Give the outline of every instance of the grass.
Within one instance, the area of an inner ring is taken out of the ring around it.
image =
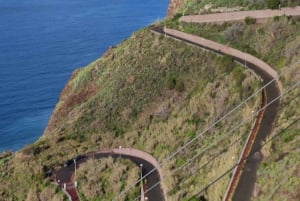
[[[203,14],[209,13],[213,11],[213,8],[217,10],[213,12],[222,12],[222,8],[226,8],[241,7],[242,10],[248,10],[265,9],[269,6],[267,1],[245,0],[200,0],[202,1],[194,0],[189,0],[184,3],[184,4],[179,10],[178,12],[185,15]],[[292,0],[288,0],[286,1],[282,1],[281,6],[282,7],[289,6],[293,6],[300,5],[299,1]],[[204,9],[205,5],[208,5],[211,4],[211,8],[207,10]]]
[[[36,143],[15,154],[11,159],[0,163],[1,179],[0,196],[13,200],[25,200],[31,198],[41,198],[54,193],[58,200],[63,198],[62,193],[45,178],[45,170],[59,165],[78,154],[120,146],[137,148],[151,153],[161,162],[168,156],[193,137],[197,136],[215,121],[219,119],[260,86],[259,81],[241,66],[227,57],[221,57],[184,43],[150,33],[148,27],[134,34],[115,48],[110,49],[105,55],[88,66],[75,72],[63,92],[44,136]],[[260,97],[255,97],[236,112],[211,129],[162,167],[165,178],[164,184],[171,200],[184,200],[192,197],[237,161],[245,136],[249,133],[250,121],[238,129],[234,129],[238,124],[247,119],[251,119],[252,111],[260,106]],[[194,34],[198,34],[231,46],[254,53],[278,69],[284,69],[297,61],[298,55],[299,21],[283,18],[260,25],[253,24],[248,25],[236,36],[236,40],[227,41],[223,33],[234,24],[214,25],[180,24],[176,19],[167,21],[168,25]],[[284,132],[280,139],[272,142],[272,146],[267,146],[263,149],[266,156],[260,174],[259,185],[265,187],[257,199],[273,198],[279,195],[286,195],[291,199],[296,195],[291,192],[298,187],[297,172],[287,172],[291,179],[281,184],[279,171],[293,163],[298,165],[295,145],[299,142],[298,127],[295,125]],[[280,115],[277,120],[275,133],[282,130],[299,116],[299,94],[293,91],[281,103]],[[221,200],[230,178],[226,175],[201,194],[202,198]],[[299,67],[290,69],[283,79],[284,89],[299,80]],[[104,169],[102,189],[110,188],[110,177],[115,178],[111,173],[113,165]],[[114,195],[124,188],[128,175],[124,174],[125,179],[121,179],[120,186],[116,185]],[[115,165],[126,168],[134,166],[126,161],[115,161]],[[180,171],[174,171],[194,157],[192,163]],[[270,191],[271,186],[276,183],[276,191]],[[109,198],[113,196],[111,191],[104,194]],[[82,181],[90,182],[82,174]],[[82,189],[85,197],[89,189]],[[135,189],[128,196],[138,193]],[[273,31],[279,27],[283,28],[278,32]],[[283,156],[282,162],[275,161]],[[218,155],[217,161],[212,159]],[[202,168],[194,174],[194,170]],[[265,185],[264,180],[271,183]],[[184,181],[178,186],[178,181]]]
[[[296,83],[299,78],[298,74],[299,66],[292,69],[290,66],[294,66],[299,54],[294,48],[298,47],[299,23],[292,20],[286,17],[278,17],[275,21],[270,20],[267,24],[257,25],[248,25],[240,36],[239,43],[224,40],[222,30],[216,32],[211,34],[211,38],[225,44],[229,44],[243,51],[253,52],[268,63],[269,63],[278,70],[284,70],[288,72],[281,78],[284,84],[284,88],[288,88],[292,83]],[[293,126],[282,133],[278,139],[271,141],[269,146],[263,150],[265,157],[263,164],[259,172],[257,192],[258,190],[258,195],[255,195],[254,200],[295,200],[299,195],[295,192],[299,192],[299,175],[296,170],[299,166],[298,150],[294,146],[299,143],[298,127]],[[280,115],[277,121],[275,133],[280,131],[284,126],[289,124],[299,117],[299,97],[295,94],[300,93],[295,91],[288,95],[282,99]],[[210,26],[214,27],[215,25],[194,25],[183,24],[188,27],[183,29],[198,35],[206,34],[202,27],[206,28]],[[265,49],[259,44],[264,42],[270,49]],[[224,31],[232,25],[221,25]],[[290,167],[291,163],[296,169]],[[266,35],[273,32],[273,35]],[[292,41],[287,43],[283,41]],[[285,69],[289,67],[290,71]],[[294,75],[290,74],[294,71]]]
[[[299,53],[295,48],[296,46],[299,50],[299,21],[286,17],[279,17],[264,24],[249,24],[245,26],[243,31],[237,36],[239,40],[227,40],[224,33],[231,28],[234,24],[213,25],[205,24],[207,25],[190,24],[182,23],[176,27],[184,31],[205,37],[250,53],[262,59],[279,71],[284,70],[286,73],[281,78],[285,90],[286,89],[296,83],[299,78],[299,65],[296,64]],[[299,173],[295,170],[299,168],[298,149],[294,146],[299,143],[299,128],[295,125],[281,133],[281,135],[276,140],[272,140],[263,150],[265,157],[263,164],[259,172],[257,191],[258,192],[252,200],[295,200],[299,195],[295,192],[299,192]],[[281,106],[274,133],[274,135],[299,117],[299,90],[294,90],[282,99]],[[240,73],[236,71],[236,83],[244,79]],[[245,92],[244,87],[243,90],[236,88],[237,91]],[[227,58],[224,62],[229,62]],[[292,165],[295,169],[290,167]]]
[[[279,71],[285,70],[285,75],[280,77],[285,89],[297,82],[299,67],[294,67],[300,52],[295,50],[299,48],[299,20],[286,17],[278,17],[275,19],[271,20],[266,24],[249,24],[243,28],[245,29],[237,35],[238,40],[227,40],[224,34],[235,25],[229,23],[221,25],[199,24],[194,24],[178,23],[174,22],[170,23],[170,27],[183,30],[183,31],[205,37],[250,53],[266,61]],[[275,199],[282,200],[295,200],[299,195],[293,192],[299,192],[298,173],[291,171],[283,171],[290,168],[286,163],[282,164],[280,170],[276,171],[280,163],[277,158],[285,157],[294,162],[288,162],[296,167],[300,166],[296,159],[291,159],[300,151],[290,146],[299,143],[299,132],[297,128],[292,128],[287,132],[282,133],[280,140],[272,141],[268,147],[268,151],[264,149],[266,158],[264,160],[262,168],[270,168],[265,172],[270,172],[269,176],[265,175],[260,175],[258,182],[261,182],[258,188],[263,188],[261,192],[254,200],[271,200]],[[281,104],[282,109],[278,118],[276,125],[276,130],[282,129],[286,125],[294,121],[299,115],[299,96],[298,92],[293,92],[293,96],[289,95]],[[293,182],[287,181],[284,179],[288,174]],[[237,91],[245,92],[244,88],[242,89],[236,88]],[[223,64],[231,61],[224,58]],[[243,76],[235,81],[243,80]],[[285,152],[279,147],[285,147]],[[239,77],[240,71],[235,74]],[[274,191],[272,185],[276,187]],[[285,172],[284,175],[279,173]],[[217,199],[214,196],[213,200]]]
[[[139,179],[140,175],[140,171],[139,167],[132,163],[131,161],[123,159],[104,158],[99,160],[91,160],[86,163],[82,164],[78,169],[77,179],[79,186],[79,191],[81,195],[81,200],[93,200],[97,201],[106,200],[110,200],[114,199],[117,195],[117,193],[135,184],[135,182]],[[140,185],[137,185],[135,189],[127,196],[123,200],[133,200],[139,196],[140,192]],[[122,200],[123,198],[119,199]]]
[[[264,24],[253,24],[243,25],[243,31],[235,32],[234,40],[230,40],[233,36],[228,37],[228,34],[238,25],[235,23],[226,23],[222,25],[187,23],[183,23],[174,27],[183,31],[204,37],[217,42],[225,44],[249,53],[263,60],[278,70],[280,70],[289,63],[290,58],[298,56],[295,48],[299,46],[299,42],[297,37],[299,34],[299,23],[291,18],[284,16],[279,18],[276,20],[270,19],[268,23]],[[261,46],[262,42],[265,46]]]
[[[258,183],[259,194],[255,197],[255,200],[294,200],[299,196],[300,176],[298,171],[300,166],[299,159],[299,144],[300,140],[299,135],[299,117],[300,113],[299,106],[299,88],[296,88],[282,98],[280,112],[276,125],[276,127],[273,133],[267,141],[262,151],[265,156],[263,163],[258,173],[259,176]],[[289,78],[289,73],[285,75],[285,79],[290,79],[288,83],[284,83],[289,87],[290,82],[294,82],[300,77],[296,76]],[[286,71],[290,72],[299,71],[299,64],[298,66],[291,67]]]
[[[228,111],[245,96],[241,92],[242,87],[238,90],[232,90],[242,83],[243,87],[256,86],[258,81],[252,76],[245,76],[245,79],[237,82],[231,82],[236,75],[228,69],[241,69],[239,73],[247,75],[243,67],[233,62],[224,61],[214,54],[178,41],[154,35],[146,28],[132,35],[130,39],[125,41],[101,58],[92,63],[88,67],[76,71],[62,93],[61,100],[57,106],[44,136],[36,143],[27,147],[13,158],[10,167],[18,167],[13,171],[20,174],[14,185],[9,185],[3,188],[7,197],[13,196],[10,189],[14,189],[15,195],[19,199],[23,200],[29,192],[30,187],[35,185],[37,197],[41,191],[39,183],[44,180],[44,166],[48,169],[58,165],[80,153],[84,153],[106,148],[111,148],[120,146],[139,148],[152,154],[160,161],[181,146],[222,115]],[[206,147],[225,132],[230,130],[229,121],[241,119],[248,110],[246,106],[237,113],[215,128],[209,131],[208,138],[198,139],[188,150],[176,157],[169,167],[164,167],[166,175],[170,174],[175,179],[185,179],[184,173],[172,175],[173,164],[180,165],[190,157],[197,152],[198,147]],[[183,188],[173,196],[192,195],[193,191],[188,188]],[[192,165],[196,167],[207,160],[202,156]],[[249,107],[253,108],[260,104],[254,101],[249,101]],[[170,190],[176,183],[172,179],[167,185]],[[236,135],[244,134],[247,130],[239,131]],[[23,183],[23,190],[15,188]],[[199,175],[201,179],[206,180],[207,176]],[[26,168],[20,168],[20,164],[26,164]],[[174,85],[170,87],[170,78]],[[212,167],[205,167],[206,171]],[[224,63],[228,66],[225,70]],[[116,189],[116,193],[121,189]]]

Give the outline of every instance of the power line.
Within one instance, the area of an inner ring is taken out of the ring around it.
[[[218,177],[213,181],[201,189],[197,195],[198,195],[208,188],[209,187],[215,183],[224,176],[231,172],[234,168],[242,162],[242,161],[247,159],[255,153],[254,151],[253,153],[249,155],[249,156],[238,163],[237,162],[234,166],[227,170],[222,175]],[[259,112],[265,109],[286,94],[290,91],[299,86],[300,86],[300,81],[290,87],[284,92],[280,95],[275,98],[259,110],[256,112]],[[214,158],[208,162],[206,163],[210,163],[210,162],[215,159]],[[170,190],[169,191],[168,193],[172,191],[174,188]],[[162,181],[160,181],[156,183],[160,183]],[[264,145],[259,148],[259,149],[263,147]],[[270,141],[269,139],[268,143]],[[157,185],[159,184],[154,184]]]
[[[197,139],[202,136],[208,131],[221,121],[226,118],[232,113],[237,110],[244,104],[253,97],[257,95],[259,93],[265,88],[274,82],[278,78],[274,78],[255,92],[250,96],[248,97],[238,105],[230,111],[223,116],[223,117],[216,121],[203,131],[191,140],[181,147],[175,152],[161,162],[161,166],[163,165],[174,157],[180,152],[188,146]],[[130,186],[119,194],[116,198],[115,201],[119,199],[116,199],[122,197],[125,193],[134,188],[140,181],[153,173],[157,168],[155,166],[154,168],[144,175],[141,179],[137,180],[134,184]]]
[[[212,128],[214,127],[220,122],[226,118],[235,111],[237,110],[244,104],[253,97],[257,95],[259,93],[265,88],[273,83],[278,78],[274,78],[255,92],[250,96],[248,97],[239,104],[237,106],[227,113],[222,117],[213,123],[207,128],[199,134],[185,144],[172,154],[165,159],[160,163],[161,165],[162,166],[174,157],[192,143],[200,137],[202,136],[208,131]],[[141,179],[137,180],[134,184],[130,186],[126,189],[121,192],[114,200],[115,201],[117,200],[130,190],[134,188],[140,181],[153,173],[153,172],[158,169],[155,166],[154,168],[144,175]]]
[[[194,159],[195,158],[196,158],[214,146],[216,146],[220,141],[225,139],[227,137],[231,136],[231,134],[228,135],[228,133],[231,133],[238,128],[246,123],[250,120],[252,120],[252,117],[247,117],[249,118],[245,118],[247,119],[238,124],[230,130],[223,135],[216,141],[215,141],[208,146],[203,149],[198,153],[192,157],[192,158],[182,165],[173,171],[174,172],[178,171],[177,169],[180,169],[184,167],[189,166],[189,163],[193,161]],[[235,140],[233,144],[237,143],[236,142]],[[255,114],[257,113],[259,112],[255,112]],[[241,136],[238,140],[241,138],[242,138]],[[229,145],[229,146],[230,147],[232,144]],[[227,146],[226,148],[228,148]]]
[[[238,105],[230,111],[227,113],[221,118],[213,123],[213,124],[196,136],[191,140],[181,147],[175,152],[161,162],[161,166],[162,166],[167,162],[174,157],[180,152],[193,142],[204,134],[224,119],[226,118],[232,113],[238,109],[249,100],[253,97],[255,96],[268,86],[272,84],[273,82],[277,80],[286,72],[287,68],[286,68],[282,70],[278,76],[274,78],[267,83],[255,92],[250,96],[244,100]],[[120,193],[117,197],[118,198],[133,188],[134,188],[135,185],[141,181],[139,179],[136,183],[131,186]],[[157,168],[155,166],[154,168],[142,177],[141,179],[144,179],[148,176],[152,174]],[[300,60],[293,64],[294,65],[290,68],[293,68],[298,64],[300,63]]]
[[[178,150],[174,152],[166,158],[160,163],[161,165],[162,166],[173,158],[180,152],[182,151],[200,137],[202,136],[212,128],[214,127],[220,122],[225,119],[230,115],[237,110],[244,104],[250,100],[251,98],[255,96],[263,90],[268,86],[272,84],[274,81],[279,80],[280,77],[284,74],[287,69],[288,68],[284,68],[275,78],[272,79],[251,95],[241,102],[235,107],[224,115],[219,119],[213,123],[207,128],[192,139],[182,146],[177,149]],[[153,173],[153,172],[158,169],[155,167],[147,173],[135,183],[126,189],[119,193],[117,197],[113,200],[115,201],[117,200],[130,190],[134,188],[136,184],[137,184],[142,180]],[[300,60],[293,64],[293,67],[300,63]],[[282,95],[278,96],[281,97],[281,96]]]
[[[299,85],[300,85],[300,81],[290,87],[281,94],[275,98],[263,107],[257,111],[257,113],[265,109],[276,101],[278,100],[287,93]],[[215,183],[222,177],[226,175],[238,165],[240,163],[236,163],[236,164],[219,177],[209,184],[207,185],[203,188],[201,190],[199,193],[201,193],[206,189]],[[161,181],[158,182],[149,188],[146,192],[148,192],[161,183]],[[208,163],[209,163],[213,160],[216,158],[214,158],[207,162]],[[168,193],[171,192],[174,188],[170,190],[169,191]],[[246,159],[252,155],[251,153]],[[247,122],[247,121],[244,121],[243,124]],[[249,122],[250,118],[248,118],[248,120]],[[146,177],[146,176],[147,175],[143,176]]]
[[[229,169],[224,172],[226,173],[224,173],[206,186],[202,188],[199,192],[192,196],[191,197],[191,198],[197,196],[198,196],[205,191],[209,187],[215,183],[219,180],[226,175],[232,171],[235,167],[245,160],[249,159],[251,157],[258,151],[269,143],[274,139],[280,136],[280,133],[279,133],[275,135],[268,140],[253,152],[247,157],[243,159],[240,163],[237,163]],[[297,119],[283,129],[282,129],[281,133],[282,132],[286,129],[287,129],[295,123],[299,121],[300,119],[299,117],[298,119]],[[300,82],[298,82],[298,86],[300,83]]]

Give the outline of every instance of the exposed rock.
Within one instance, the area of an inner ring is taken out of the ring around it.
[[[168,16],[171,17],[175,15],[183,4],[184,4],[185,0],[171,0],[168,8]]]
[[[208,11],[212,8],[212,4],[210,2],[208,5],[207,3],[204,7],[204,10]]]

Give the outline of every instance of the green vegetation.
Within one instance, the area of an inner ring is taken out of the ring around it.
[[[139,179],[140,175],[140,170],[138,166],[130,161],[124,159],[120,159],[106,158],[108,159],[94,160],[90,159],[89,161],[81,165],[78,169],[77,175],[78,187],[78,191],[80,192],[81,200],[96,201],[101,201],[112,200],[118,195],[117,193],[135,184],[135,182]],[[124,199],[120,198],[119,200],[133,200],[139,197],[141,189],[140,185],[137,185],[135,189],[128,194]]]
[[[247,25],[254,24],[256,23],[256,19],[248,16],[248,17],[245,18],[245,22]]]
[[[271,19],[265,24],[253,24],[249,18],[246,22],[247,26],[237,23],[226,23],[222,25],[206,24],[193,24],[181,23],[177,25],[174,23],[170,25],[176,29],[180,29],[186,32],[202,36],[250,53],[264,60],[280,72],[281,71],[286,72],[281,78],[284,90],[296,83],[300,78],[298,72],[300,69],[300,65],[298,64],[300,44],[299,38],[300,34],[300,23],[298,19],[285,16]],[[299,196],[299,169],[300,165],[299,160],[299,127],[299,92],[298,88],[285,95],[281,102],[281,107],[274,132],[269,138],[263,148],[263,153],[265,157],[260,170],[253,200],[296,200]],[[239,76],[240,72],[236,72],[236,81],[244,79]],[[245,88],[241,91],[245,92]]]
[[[296,0],[200,0],[202,1],[196,0],[187,0],[183,6],[179,9],[179,13],[181,13],[177,15],[183,15],[204,14],[214,12],[224,12],[233,8],[235,8],[239,10],[248,10],[265,9],[269,8],[274,9],[278,9],[280,3],[281,7],[294,6],[300,5],[300,2]],[[204,7],[207,6],[206,8]]]
[[[278,70],[289,64],[289,60],[297,55],[296,47],[298,47],[299,43],[298,37],[300,32],[299,20],[285,16],[276,18],[276,20],[270,19],[268,23],[264,24],[249,24],[246,26],[240,23],[226,23],[222,25],[207,24],[185,23],[180,24],[180,26],[173,26],[173,28],[177,28],[183,31],[197,35],[225,44],[249,53],[265,61]]]
[[[268,8],[273,9],[278,9],[280,4],[280,0],[268,0],[267,2]]]
[[[265,158],[259,171],[258,170],[259,179],[257,183],[257,194],[252,200],[296,200],[299,198],[300,174],[299,172],[300,166],[299,148],[300,138],[299,134],[300,130],[299,122],[300,112],[299,104],[300,106],[300,96],[299,84],[298,87],[286,94],[281,101],[280,114],[276,123],[276,127],[271,136],[266,141],[262,151],[265,157]],[[294,72],[299,72],[300,68],[300,63],[296,64],[291,60],[292,64],[285,69],[286,72],[282,80],[284,80],[285,88],[291,87],[300,80],[300,75]],[[297,58],[299,58],[299,50],[298,52]]]
[[[178,41],[151,33],[148,27],[134,34],[115,48],[110,48],[103,56],[86,67],[75,71],[62,93],[45,134],[35,143],[10,156],[0,157],[0,197],[9,200],[65,200],[62,191],[47,178],[46,172],[52,168],[58,168],[64,161],[80,154],[108,148],[114,148],[119,146],[137,148],[150,153],[161,162],[179,147],[200,134],[214,122],[219,119],[260,87],[260,81],[240,64],[236,63],[231,57],[221,56]],[[164,180],[163,186],[171,200],[221,200],[230,179],[230,174],[219,177],[236,163],[245,139],[251,128],[252,110],[257,110],[262,99],[258,95],[250,100],[238,110],[211,128],[168,162],[162,165]],[[264,60],[278,70],[287,70],[282,79],[284,90],[298,81],[300,66],[295,64],[300,57],[300,21],[286,16],[271,20],[265,24],[256,24],[250,19],[245,19],[245,23],[226,23],[222,25],[179,23],[180,13],[173,18],[160,23],[162,25],[205,37],[250,53]],[[262,150],[265,157],[259,175],[255,200],[272,200],[277,198],[290,200],[299,197],[299,146],[299,89],[287,94],[282,100],[274,132],[269,138]],[[107,200],[112,198],[138,178],[138,168],[128,161],[110,158],[98,161],[90,161],[79,168],[78,173],[79,188],[82,199],[93,200],[100,200],[99,195]],[[258,7],[266,7],[266,1],[243,1],[239,0],[221,1],[212,1],[213,7],[226,6],[242,6],[252,9]],[[189,0],[179,11],[184,14],[198,13],[208,1]],[[129,200],[139,194],[138,186],[123,198]],[[299,2],[283,1],[283,5]],[[247,120],[246,124],[238,125]],[[280,174],[286,170],[286,175]],[[211,184],[217,178],[218,182]]]
[[[25,162],[27,167],[22,169],[14,169],[6,176],[13,177],[19,171],[21,176],[13,180],[15,182],[1,188],[1,193],[7,197],[15,196],[19,200],[24,200],[30,188],[35,187],[37,196],[41,190],[40,184],[45,180],[45,170],[58,165],[80,153],[84,153],[101,149],[122,146],[144,150],[154,155],[159,161],[200,132],[236,104],[246,97],[241,93],[243,88],[250,88],[252,92],[259,86],[259,82],[245,71],[241,65],[200,49],[175,40],[152,34],[147,28],[140,31],[114,49],[110,49],[104,56],[88,66],[75,72],[64,90],[44,136],[37,143],[28,146],[16,155],[6,167],[0,167],[3,171],[8,172],[8,168],[22,167]],[[204,149],[216,139],[220,139],[215,145],[206,149],[215,150],[211,154],[201,155],[191,164],[196,167],[222,151],[223,146],[235,140],[237,136],[247,134],[250,126],[246,125],[237,131],[229,133],[230,128],[234,126],[227,123],[249,116],[253,108],[259,105],[259,99],[254,98],[249,104],[227,119],[211,131],[206,138],[199,139],[187,150],[179,155],[167,165],[163,167],[170,178],[166,182],[167,189],[172,189],[178,180],[191,176],[191,171],[171,173],[175,163],[179,165],[198,152],[199,148]],[[214,174],[201,175],[184,183],[184,188],[170,194],[175,199],[180,199],[193,194],[197,189],[188,189],[189,182],[205,185],[205,181],[208,177],[212,178],[217,175],[218,169]],[[228,167],[236,161],[225,161],[226,154],[238,156],[238,151],[242,145],[241,141],[227,153],[223,153],[224,162]],[[235,70],[244,74],[245,79],[234,82]],[[220,160],[202,168],[207,171],[216,165],[220,167]],[[226,143],[221,139],[228,136]],[[22,190],[16,187],[23,186]],[[226,178],[225,183],[230,179]]]

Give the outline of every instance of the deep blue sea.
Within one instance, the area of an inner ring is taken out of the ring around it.
[[[0,0],[0,152],[7,150],[15,151],[37,140],[42,134],[54,108],[59,99],[59,95],[74,69],[85,66],[103,54],[109,46],[118,44],[139,29],[165,17],[169,0],[49,0]]]

